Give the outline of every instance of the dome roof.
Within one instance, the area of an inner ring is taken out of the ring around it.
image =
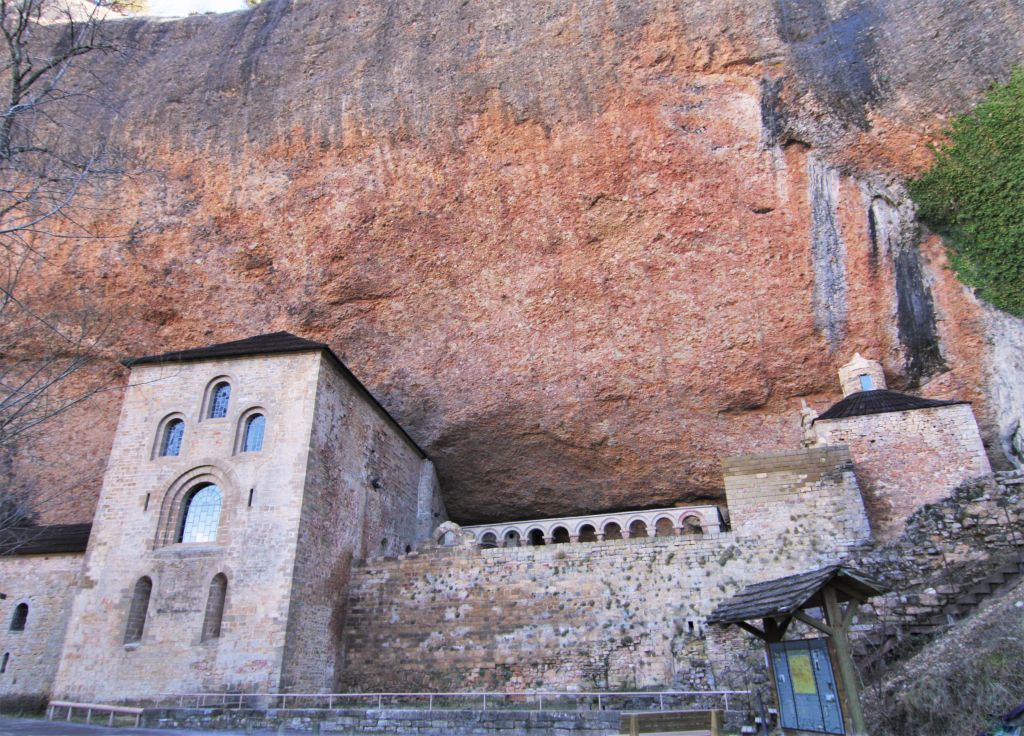
[[[884,413],[904,411],[962,404],[969,404],[970,402],[958,400],[940,400],[924,398],[885,389],[878,389],[853,393],[839,401],[815,419],[817,421]]]

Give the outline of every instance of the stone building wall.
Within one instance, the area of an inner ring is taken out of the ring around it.
[[[123,701],[163,692],[238,689],[277,689],[280,679],[303,488],[308,465],[309,441],[321,362],[317,352],[134,367],[124,398],[118,431],[112,448],[53,694],[76,700]],[[180,495],[202,479],[215,480],[224,494],[217,541],[209,544],[163,544],[173,538]],[[144,575],[152,579],[152,591],[141,642],[125,644],[125,627],[134,587]],[[221,636],[200,641],[211,579],[220,572],[228,577]],[[259,406],[268,418],[262,452],[235,453],[241,414]],[[187,423],[182,450],[178,457],[153,458],[159,425],[171,413],[179,414]],[[221,419],[202,419],[203,398],[213,380],[226,375],[233,385],[228,417]]]
[[[340,647],[340,633],[344,623],[344,602],[353,560],[402,553],[418,545],[420,494],[436,494],[436,486],[429,483],[433,468],[422,452],[393,426],[378,407],[367,402],[325,356],[321,360],[309,455],[290,604],[282,690],[315,692],[332,690],[335,682],[336,655]],[[438,505],[429,498],[423,504],[429,509]],[[423,475],[428,474],[428,483],[420,483]]]
[[[879,539],[891,539],[900,533],[908,516],[921,506],[945,498],[962,482],[991,473],[991,469],[970,404],[956,405],[818,421],[815,426],[819,438],[827,445],[847,445],[856,463],[856,470],[874,532]]]
[[[698,536],[650,537],[587,543],[483,549],[472,546],[436,548],[395,560],[376,560],[355,569],[348,601],[342,689],[400,691],[552,688],[629,689],[675,685],[705,688],[723,680],[737,653],[749,651],[750,643],[732,632],[704,631],[702,622],[718,602],[751,582],[801,571],[841,558],[867,538],[868,526],[845,448],[819,448],[752,458],[725,460],[727,495],[737,498],[732,530]]]
[[[0,677],[0,705],[7,707],[23,704],[34,705],[46,699],[52,687],[67,627],[73,595],[77,587],[83,559],[83,554],[55,554],[51,555],[16,555],[0,557],[0,590],[8,596],[0,602],[0,663],[6,655],[7,660]],[[10,631],[14,610],[21,602],[29,606],[26,625],[23,631]]]

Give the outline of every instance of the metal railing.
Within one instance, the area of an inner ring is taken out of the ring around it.
[[[143,712],[143,708],[89,703],[82,703],[66,701],[50,701],[47,710],[47,719],[52,721],[58,709],[67,709],[65,721],[71,721],[74,710],[86,711],[85,722],[91,724],[93,713],[108,714],[108,726],[113,726],[116,714],[134,716],[135,727],[139,727]]]
[[[665,710],[676,706],[682,701],[700,700],[702,708],[708,706],[708,699],[721,704],[722,710],[729,711],[730,697],[749,696],[751,691],[728,690],[714,691],[618,691],[558,692],[552,691],[416,693],[391,692],[385,693],[284,693],[266,694],[244,693],[169,693],[160,695],[164,703],[173,702],[179,708],[213,708],[238,709],[255,707],[284,710],[331,710],[348,707],[424,707],[428,710],[459,707],[484,710],[495,709],[542,710],[606,710],[617,702],[632,710],[642,710],[637,706],[642,703],[650,710]],[[566,703],[571,703],[574,708],[565,708]]]

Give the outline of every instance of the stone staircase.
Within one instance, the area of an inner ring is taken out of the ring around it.
[[[1024,579],[1024,533],[1002,553],[981,564],[970,577],[958,578],[958,573],[935,571],[929,585],[917,585],[918,592],[890,594],[889,600],[881,602],[884,613],[879,619],[863,622],[855,628],[855,652],[864,666],[870,666],[889,658],[900,646],[912,648],[940,634],[975,611],[985,601]],[[1013,494],[1024,494],[1024,468],[994,473],[996,483]]]

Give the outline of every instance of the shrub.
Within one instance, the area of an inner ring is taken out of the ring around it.
[[[954,119],[948,132],[948,143],[936,148],[936,161],[929,170],[907,185],[918,208],[921,221],[945,237],[953,265],[962,281],[976,289],[979,296],[995,306],[1018,316],[1024,316],[1024,210],[1024,67],[1013,70],[1008,84],[994,86],[972,112]]]

